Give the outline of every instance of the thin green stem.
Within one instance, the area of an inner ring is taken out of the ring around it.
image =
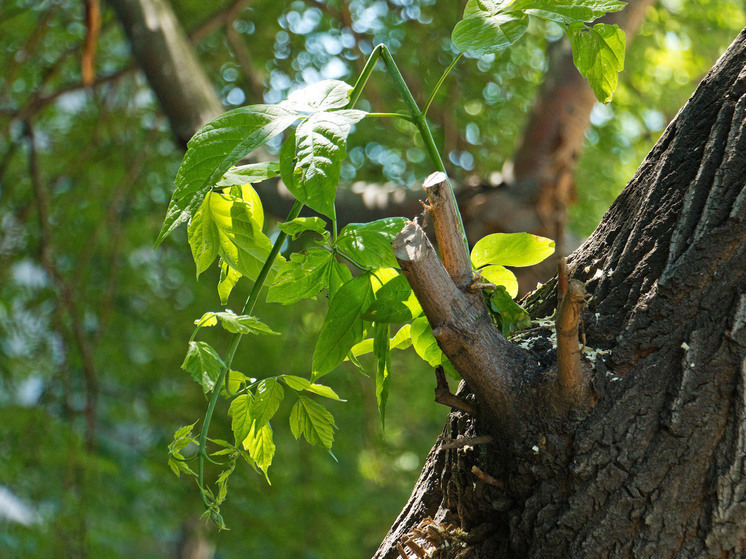
[[[441,76],[434,89],[422,112],[424,117],[426,115],[435,97],[441,86],[452,69],[458,61],[459,61],[463,54],[459,53],[450,65],[449,65]]]
[[[444,165],[425,117],[419,108],[400,72],[389,50],[383,45],[379,45],[381,48],[381,56],[387,69],[402,97],[424,142],[426,150],[436,170],[442,172],[447,175]],[[462,238],[468,255],[469,249],[468,242],[460,213],[456,207],[460,223]],[[448,184],[452,192],[452,187],[448,179]]]
[[[209,428],[216,404],[220,393],[220,389],[229,371],[238,346],[243,336],[242,334],[234,334],[231,339],[225,362],[226,366],[222,369],[213,389],[203,423],[199,438],[198,483],[204,504],[209,508],[211,504],[207,499],[204,488],[204,463],[207,456],[206,445]],[[251,313],[257,301],[269,273],[287,237],[286,233],[280,231],[269,254],[255,282],[241,314]],[[303,207],[302,203],[296,201],[289,213],[286,221],[291,221],[298,216]]]
[[[354,108],[361,94],[363,89],[369,78],[380,56],[383,45],[379,45],[375,47],[368,59],[350,95],[350,102],[347,108]]]
[[[414,123],[414,121],[410,115],[403,114],[399,113],[366,113],[365,117],[367,118],[371,117],[392,118],[400,118],[409,122]]]

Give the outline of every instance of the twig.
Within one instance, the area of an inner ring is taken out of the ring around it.
[[[435,402],[463,411],[471,415],[475,415],[477,411],[475,407],[465,400],[455,395],[451,392],[446,379],[443,367],[438,365],[435,370],[437,385],[435,389]]]
[[[501,481],[486,473],[477,466],[473,464],[471,471],[474,475],[484,482],[490,485],[500,488],[504,488],[504,483]]]
[[[580,319],[580,313],[585,302],[586,293],[584,284],[577,280],[567,280],[566,261],[563,257],[558,264],[558,304],[557,315],[555,323],[557,336],[557,357],[558,379],[562,396],[567,401],[576,404],[583,398],[586,390],[586,384],[581,365],[581,353],[578,340],[578,331]]]

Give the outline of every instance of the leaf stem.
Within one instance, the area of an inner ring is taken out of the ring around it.
[[[459,53],[450,65],[449,65],[441,76],[435,87],[422,112],[424,117],[426,115],[435,97],[441,86],[452,69],[455,65],[460,59],[464,53]]]
[[[220,388],[226,378],[233,359],[243,334],[237,333],[232,336],[227,355],[224,368],[216,381],[210,398],[200,434],[198,446],[199,459],[198,464],[198,483],[204,504],[209,508],[211,504],[207,499],[204,487],[204,463],[207,456],[206,445],[209,428],[214,411],[220,392]],[[286,233],[280,231],[269,254],[255,282],[242,311],[242,315],[252,312],[271,268],[287,237]],[[290,211],[285,221],[291,221],[298,216],[303,207],[302,203],[296,201]]]
[[[364,87],[368,80],[380,56],[383,45],[379,43],[371,53],[350,95],[350,102],[347,108],[353,109],[360,96]]]
[[[403,114],[399,113],[366,113],[365,118],[373,117],[390,118],[400,118],[412,123],[414,123],[414,121],[410,115]]]

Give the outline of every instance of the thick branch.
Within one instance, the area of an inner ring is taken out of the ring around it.
[[[489,409],[494,417],[500,419],[509,415],[511,406],[509,371],[515,370],[520,359],[516,352],[521,352],[509,343],[494,326],[480,298],[468,296],[456,287],[421,227],[413,222],[409,222],[393,242],[394,253],[421,305],[442,350],[476,395],[481,404]]]

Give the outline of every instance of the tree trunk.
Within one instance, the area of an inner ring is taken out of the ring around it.
[[[109,0],[129,40],[133,54],[159,101],[161,107],[169,120],[170,126],[177,141],[184,146],[195,132],[203,125],[220,115],[224,110],[217,94],[214,90],[176,16],[167,0]]]
[[[711,71],[651,152],[590,239],[568,259],[570,279],[583,281],[590,299],[582,317],[585,335],[584,370],[590,382],[590,394],[584,405],[568,408],[558,396],[552,321],[541,320],[538,327],[517,336],[515,341],[530,349],[542,364],[540,373],[517,368],[506,372],[523,383],[526,395],[508,423],[454,411],[447,421],[443,437],[451,439],[491,434],[493,442],[445,448],[437,442],[409,501],[375,556],[379,558],[430,556],[462,558],[745,557],[746,551],[746,187],[746,29]],[[530,297],[528,304],[534,317],[549,317],[558,303],[554,279]],[[476,402],[489,411],[484,395],[476,390]]]

